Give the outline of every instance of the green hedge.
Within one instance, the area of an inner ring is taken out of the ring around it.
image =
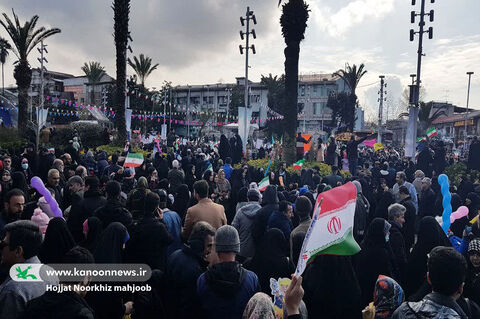
[[[122,153],[124,149],[124,147],[117,146],[110,144],[106,145],[101,145],[97,147],[97,150],[100,151],[104,151],[110,155],[111,155],[115,153]],[[145,158],[147,155],[147,154],[151,153],[151,151],[147,151],[140,149],[134,148],[134,152],[143,154]]]
[[[75,135],[75,129],[77,130],[82,146],[86,146],[90,148],[98,146],[104,144],[103,133],[103,129],[100,125],[91,123],[75,123],[75,122],[66,127],[56,129],[55,133],[51,139],[51,144],[55,146],[61,146],[65,147],[69,145],[68,141],[73,139]]]
[[[13,128],[0,128],[0,148],[5,149],[14,149],[21,148],[25,147],[28,143],[28,141],[20,136],[18,133],[17,129]]]
[[[320,175],[325,176],[331,174],[331,166],[322,162],[317,162],[313,161],[311,162],[305,162],[303,166],[305,168],[312,168],[318,166],[320,170]],[[256,168],[262,168],[266,170],[270,161],[269,157],[263,159],[251,160],[247,161],[248,165],[252,166]],[[274,160],[271,165],[269,170],[273,171],[277,171],[280,167],[283,161]],[[287,167],[287,171],[292,174],[300,174],[300,170],[294,170],[292,165],[291,167]],[[352,176],[350,172],[346,171],[339,171],[344,178],[348,178]],[[236,168],[241,168],[241,164],[238,164],[233,167]]]
[[[456,164],[446,167],[445,172],[445,174],[449,177],[449,181],[450,185],[453,185],[458,187],[460,183],[463,176],[468,176],[472,182],[476,182],[475,181],[480,179],[480,172],[475,170],[468,171],[467,166],[465,163],[456,163]]]

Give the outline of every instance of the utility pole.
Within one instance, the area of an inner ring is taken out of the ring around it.
[[[430,23],[434,21],[434,10],[430,10],[430,13],[425,13],[425,0],[421,0],[421,9],[419,14],[415,11],[411,11],[411,23],[415,23],[416,16],[420,16],[419,31],[415,31],[414,29],[410,29],[410,41],[414,41],[415,34],[419,34],[419,40],[417,54],[417,62],[416,85],[410,85],[410,98],[409,102],[412,107],[409,113],[410,118],[409,122],[413,123],[413,127],[409,127],[406,134],[409,135],[411,145],[409,146],[413,149],[407,150],[413,159],[414,158],[417,135],[417,127],[419,107],[419,97],[421,82],[421,60],[423,55],[423,34],[428,32],[429,39],[433,39],[433,27],[429,27],[427,31],[424,31],[425,23],[425,16],[429,16]],[[412,5],[416,6],[416,0],[412,0]],[[430,0],[431,4],[435,2],[435,0]]]
[[[39,139],[40,129],[41,129],[40,122],[41,111],[39,110],[43,110],[44,106],[44,71],[47,69],[44,67],[44,63],[48,63],[47,59],[45,58],[44,53],[48,53],[48,50],[46,49],[47,45],[45,45],[42,40],[41,43],[40,48],[37,48],[40,54],[40,58],[36,58],[40,63],[40,90],[39,94],[40,102],[40,106],[37,106],[37,111],[36,144],[36,152],[38,156]],[[38,166],[38,159],[37,161],[36,160]]]
[[[230,97],[232,89],[227,87],[225,90],[227,91],[227,102],[226,115],[226,119],[228,125],[229,108],[230,106]]]
[[[239,45],[240,52],[242,55],[245,49],[245,97],[244,95],[245,103],[244,131],[243,151],[246,152],[246,148],[248,137],[248,131],[247,127],[248,119],[248,110],[250,106],[249,95],[248,69],[249,67],[249,50],[251,49],[253,54],[256,54],[255,45],[249,45],[249,39],[250,33],[256,40],[256,34],[254,29],[250,30],[250,20],[252,20],[254,24],[257,24],[256,18],[253,11],[250,11],[250,7],[247,7],[246,15],[241,17],[240,18],[241,25],[246,27],[246,32],[240,31],[240,35],[241,39],[246,41],[245,46]]]
[[[102,104],[104,109],[106,108],[107,102],[107,90],[108,89],[104,88],[102,90]]]
[[[387,100],[384,97],[384,93],[386,94],[386,91],[384,92],[384,87],[388,86],[387,85],[384,80],[385,76],[381,75],[379,76],[380,80],[380,91],[378,91],[378,94],[380,94],[380,98],[378,99],[379,103],[379,117],[378,124],[377,141],[378,143],[382,143],[382,131],[383,111],[383,102]]]
[[[469,110],[469,98],[470,92],[471,76],[475,73],[471,71],[470,71],[466,73],[468,76],[468,81],[467,98],[466,109],[464,121],[465,126],[464,128],[465,132],[464,147],[464,151],[466,155],[467,149],[467,139],[468,135],[467,128],[467,118]]]

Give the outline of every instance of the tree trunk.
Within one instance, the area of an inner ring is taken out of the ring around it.
[[[114,14],[114,37],[116,49],[116,81],[115,104],[116,112],[115,116],[118,135],[118,142],[123,143],[127,138],[125,118],[125,100],[126,78],[126,54],[128,39],[128,31],[130,0],[114,0],[113,6]]]
[[[21,59],[14,69],[14,77],[16,81],[18,89],[18,130],[21,135],[26,136],[27,132],[28,132],[27,127],[28,115],[27,117],[28,107],[28,90],[30,86],[32,76],[32,72],[30,67],[27,61],[22,60]]]
[[[286,104],[283,121],[285,128],[285,136],[283,149],[285,162],[289,165],[295,162],[296,158],[296,132],[298,123],[297,119],[298,97],[298,67],[300,47],[299,46],[299,42],[290,42],[284,50],[285,60],[285,100]]]

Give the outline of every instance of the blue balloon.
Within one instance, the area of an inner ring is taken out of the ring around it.
[[[441,188],[442,197],[443,197],[442,203],[443,205],[442,224],[442,228],[444,231],[446,235],[449,229],[451,224],[450,217],[452,213],[451,199],[451,195],[449,189],[449,183],[448,176],[444,174],[441,174],[438,179],[438,182]]]

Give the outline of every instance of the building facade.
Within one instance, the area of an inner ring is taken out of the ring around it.
[[[343,92],[349,92],[348,88],[340,77],[332,74],[304,74],[299,76],[298,103],[303,106],[303,113],[299,120],[299,127],[301,131],[307,134],[319,135],[328,130],[325,124],[326,123],[332,120],[332,110],[326,106],[330,95],[337,94]],[[356,124],[356,126],[363,127],[361,123]]]

